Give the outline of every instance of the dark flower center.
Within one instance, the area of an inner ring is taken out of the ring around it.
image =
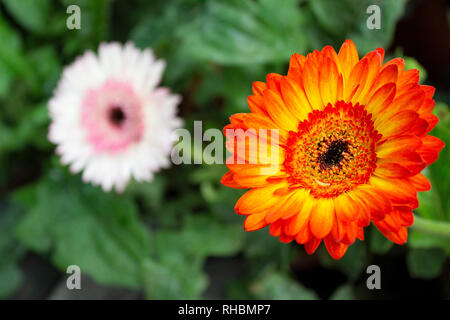
[[[122,125],[126,118],[126,116],[121,107],[119,106],[113,106],[109,112],[109,116],[111,123],[119,127]]]
[[[335,166],[338,166],[344,157],[344,152],[348,152],[349,146],[349,142],[340,140],[335,140],[330,143],[326,151],[320,154],[318,159],[320,164],[320,168],[323,170],[329,169]]]

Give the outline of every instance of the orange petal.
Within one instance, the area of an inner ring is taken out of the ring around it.
[[[255,231],[263,228],[268,225],[267,224],[264,218],[265,214],[254,214],[247,216],[244,222],[244,229],[247,231]]]
[[[322,110],[324,105],[320,92],[319,75],[319,68],[312,59],[308,59],[305,63],[302,78],[303,76],[303,86],[307,97],[313,109]]]
[[[304,244],[306,252],[310,255],[314,253],[320,244],[322,240],[323,239],[320,239],[312,237],[305,245]]]
[[[281,92],[286,105],[290,111],[299,121],[303,121],[307,118],[309,113],[313,110],[306,96],[306,94],[299,84],[287,77],[285,77],[280,81]]]
[[[232,188],[243,189],[247,188],[238,184],[234,181],[233,176],[234,174],[230,171],[229,171],[222,177],[221,182],[222,184],[226,186]]]
[[[298,119],[291,113],[281,97],[280,94],[273,90],[269,89],[264,91],[264,97],[266,110],[272,119],[279,127],[289,131],[290,130],[296,130],[298,123]]]
[[[259,96],[263,95],[264,90],[268,89],[266,83],[259,81],[254,81],[252,87],[252,91],[254,95]]]
[[[375,122],[375,127],[385,138],[401,134],[406,132],[413,126],[415,122],[418,118],[418,114],[416,112],[407,110],[409,111],[402,111],[397,113],[391,117],[382,119],[379,122],[379,117]]]
[[[267,116],[268,114],[265,109],[264,100],[261,96],[255,96],[250,96],[247,98],[247,102],[252,113],[261,114],[261,115],[265,115]]]
[[[397,163],[379,163],[381,164],[377,164],[377,167],[375,171],[377,176],[379,176],[385,178],[402,178],[407,177],[411,175],[409,170]]]
[[[381,47],[373,51],[368,53],[362,60],[368,60],[368,71],[366,81],[364,85],[361,84],[360,88],[357,90],[361,92],[355,94],[354,99],[358,99],[358,101],[352,100],[354,103],[358,102],[363,105],[367,104],[369,98],[369,94],[368,94],[373,86],[375,80],[379,73],[382,62],[384,55],[384,51]]]
[[[370,184],[374,186],[384,192],[389,198],[392,204],[417,206],[417,192],[415,188],[407,180],[401,179],[384,179],[373,175],[370,179]]]
[[[403,177],[405,178],[409,176],[417,174],[425,168],[426,164],[422,159],[422,158],[417,152],[411,151],[400,151],[397,153],[392,154],[385,158],[380,158],[377,163],[377,165],[385,164],[390,165],[393,163],[395,164],[399,164],[403,167],[409,171],[408,175]],[[377,171],[377,170],[373,173],[377,176],[380,172],[382,176],[382,171]]]
[[[338,219],[348,222],[356,220],[359,213],[363,209],[358,202],[353,200],[347,193],[343,193],[333,199],[335,208],[336,215]]]
[[[345,101],[348,102],[356,103],[357,98],[359,94],[363,89],[366,83],[367,77],[369,70],[368,62],[367,59],[362,59],[364,60],[359,61],[352,70],[349,76],[346,87],[344,95]]]
[[[387,83],[377,90],[370,99],[367,104],[366,108],[368,112],[373,114],[376,116],[380,113],[387,109],[392,102],[394,98],[396,91],[396,87],[395,83]]]
[[[373,221],[382,220],[386,214],[392,211],[392,207],[389,198],[380,190],[373,187],[369,185],[361,185],[352,190],[350,194],[358,196],[361,201],[365,203],[365,205],[370,211],[370,219]]]
[[[400,245],[404,244],[407,240],[408,233],[406,227],[401,227],[398,231],[394,232],[387,230],[380,226],[375,223],[374,223],[377,228],[390,240],[395,243]]]
[[[356,64],[358,63],[359,59],[358,53],[356,47],[353,42],[352,40],[348,39],[342,45],[338,54],[338,59],[340,63],[340,67],[343,73],[344,79],[345,83],[349,77],[351,72]]]
[[[422,138],[422,145],[418,152],[426,163],[428,165],[432,163],[438,159],[438,155],[445,145],[443,141],[433,136],[428,135]]]
[[[338,85],[338,70],[336,64],[329,58],[325,56],[324,62],[321,67],[319,77],[320,94],[322,98],[324,105],[326,105],[329,103],[333,104],[337,101]]]
[[[269,186],[261,188],[255,188],[250,190],[243,195],[237,202],[234,209],[235,209],[236,213],[244,215],[263,213],[267,213],[267,211],[275,205],[278,204],[281,199],[278,197],[274,196],[274,191],[286,184],[270,184]]]
[[[376,77],[374,81],[370,90],[371,94],[372,94],[387,83],[396,83],[398,76],[398,67],[392,64],[382,67],[380,72]]]
[[[313,209],[317,202],[313,197],[309,195],[309,192],[305,190],[299,197],[301,204],[299,204],[298,213],[285,222],[284,232],[288,235],[292,235],[293,236],[299,233],[301,229],[305,227],[310,219],[311,213]]]
[[[304,207],[306,202],[308,202],[307,198],[310,192],[305,189],[296,189],[289,194],[289,195],[284,197],[279,200],[277,205],[274,206],[266,216],[266,221],[271,224],[281,218],[284,219],[288,219],[293,216],[298,216],[302,210],[302,207]],[[289,233],[285,232],[289,235],[294,235],[297,233]]]
[[[325,245],[331,257],[337,260],[341,258],[346,252],[348,248],[348,245],[341,243],[343,242],[338,242],[334,241],[332,237],[328,236],[324,240]]]
[[[291,57],[289,65],[289,70],[293,69],[294,68],[303,68],[303,66],[307,58],[302,55],[295,53],[291,56]]]
[[[415,84],[410,88],[409,88],[407,92],[401,95],[396,97],[388,109],[387,112],[392,115],[401,111],[409,110],[417,112],[422,105],[425,99],[425,94],[423,90],[421,90],[419,84]]]
[[[408,151],[416,151],[422,144],[421,140],[415,136],[411,135],[402,136],[387,140],[381,144],[377,145],[375,150],[378,158],[388,158],[392,157],[394,158],[397,153]]]
[[[418,192],[419,191],[427,191],[431,189],[431,185],[430,181],[422,174],[421,173],[409,178],[408,179]]]
[[[310,241],[312,237],[312,235],[309,226],[306,225],[300,229],[295,238],[296,242],[300,244],[304,244]]]
[[[331,230],[335,217],[335,213],[333,199],[329,198],[323,198],[316,202],[316,206],[312,210],[310,221],[310,228],[313,235],[317,238],[323,238],[328,235]]]

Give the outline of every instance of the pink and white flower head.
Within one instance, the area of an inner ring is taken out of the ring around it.
[[[132,176],[138,181],[151,181],[154,172],[169,165],[169,156],[174,140],[174,130],[181,125],[181,120],[176,117],[177,107],[180,101],[180,96],[171,94],[167,88],[157,87],[161,79],[165,63],[161,60],[156,60],[150,48],[143,51],[128,42],[124,47],[118,43],[104,43],[99,46],[98,56],[89,51],[65,68],[60,81],[49,103],[50,116],[52,120],[49,131],[49,140],[57,145],[56,151],[61,157],[62,164],[70,164],[71,171],[75,173],[83,171],[83,180],[101,186],[105,192],[114,188],[121,193]]]

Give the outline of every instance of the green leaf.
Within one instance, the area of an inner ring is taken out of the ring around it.
[[[425,169],[423,173],[427,176],[431,183],[431,190],[426,192],[419,192],[418,196],[419,200],[419,206],[418,211],[423,222],[422,224],[418,223],[413,224],[408,246],[415,248],[441,248],[450,256],[450,249],[449,238],[439,232],[433,233],[429,226],[430,224],[439,224],[440,222],[448,224],[450,221],[450,200],[448,196],[448,191],[450,188],[450,169],[448,165],[450,161],[450,151],[448,147],[450,144],[450,114],[446,105],[442,103],[438,103],[435,107],[435,114],[439,115],[440,121],[430,134],[439,138],[447,145],[440,153],[438,160]]]
[[[16,196],[17,201],[25,204],[28,209],[27,214],[17,227],[17,235],[21,242],[29,248],[43,254],[50,253],[53,263],[63,271],[70,265],[78,265],[82,271],[90,275],[100,283],[106,284],[119,285],[132,288],[140,288],[142,277],[142,265],[149,255],[150,236],[145,226],[140,223],[135,205],[130,199],[112,194],[104,194],[97,188],[87,185],[82,185],[78,177],[69,177],[56,170],[36,184],[20,191]],[[31,198],[35,201],[25,201]]]
[[[308,289],[288,276],[284,274],[276,272],[269,273],[260,280],[253,284],[251,291],[257,299],[268,300],[313,300],[317,299],[317,295],[312,290]]]
[[[218,257],[235,255],[241,249],[243,241],[243,232],[240,226],[222,223],[208,216],[202,215],[195,215],[186,218],[181,229],[176,230],[164,229],[155,233],[152,261],[146,261],[145,293],[149,299],[198,299],[206,288],[208,281],[203,271],[203,265],[206,258],[212,256]]]
[[[210,256],[230,256],[239,252],[243,244],[244,234],[240,225],[225,224],[205,216],[195,216],[187,218],[184,230],[182,234],[186,240],[186,245],[195,249],[199,255]]]
[[[202,269],[203,264],[201,259],[188,259],[182,254],[178,254],[174,253],[169,259],[164,259],[160,262],[147,261],[144,267],[145,273],[144,286],[146,298],[151,299],[199,299],[202,292],[206,289],[208,282],[207,278]]]
[[[364,54],[378,47],[387,48],[392,39],[396,23],[403,13],[405,5],[407,0],[362,0],[358,1],[350,0],[343,0],[339,1],[331,0],[309,0],[304,10],[310,14],[305,13],[309,23],[307,23],[304,31],[307,35],[309,40],[312,44],[312,49],[316,49],[326,45],[333,45],[338,49],[344,40],[348,38],[354,41],[360,54]],[[372,15],[365,12],[370,5],[379,5],[381,13],[380,29],[367,29],[367,19]]]
[[[43,149],[48,148],[49,143],[46,137],[47,127],[45,126],[49,123],[48,110],[46,104],[39,104],[41,105],[32,106],[26,109],[27,112],[20,118],[20,123],[14,127],[8,127],[0,123],[0,152],[9,152],[21,149],[31,144],[37,145]]]
[[[50,14],[50,0],[3,0],[4,5],[11,15],[23,26],[30,32],[41,32],[45,30],[48,25],[49,18]]]
[[[10,26],[9,26],[4,17],[0,15],[0,39],[3,39],[0,42],[0,64],[2,68],[8,70],[7,72],[11,73],[11,78],[6,79],[6,86],[9,87],[12,80],[13,75],[18,75],[24,78],[27,85],[34,90],[36,90],[37,84],[36,78],[32,71],[28,61],[27,61],[23,52],[23,46],[20,34]]]
[[[361,274],[364,267],[367,256],[366,248],[364,243],[360,241],[355,241],[348,249],[345,255],[339,260],[332,259],[326,249],[322,247],[319,253],[319,258],[322,265],[329,268],[333,268],[338,269],[345,273],[350,279],[354,280],[358,278]]]
[[[155,252],[160,252],[168,250],[182,251],[193,256],[205,257],[210,256],[229,256],[234,255],[240,251],[243,244],[244,234],[241,226],[232,224],[222,223],[211,217],[202,215],[186,216],[182,229],[177,231],[161,231],[158,233]]]
[[[0,299],[10,297],[19,288],[22,283],[23,277],[20,269],[18,263],[25,253],[25,248],[14,238],[13,231],[14,227],[22,216],[23,213],[19,207],[9,204],[2,203],[0,214],[0,295]]]
[[[14,73],[1,59],[0,61],[0,98],[4,98],[6,96],[10,89],[14,77]]]
[[[446,256],[444,252],[440,249],[410,249],[408,256],[408,266],[410,273],[412,277],[427,279],[431,279],[436,277],[440,274],[444,261],[445,263]]]
[[[415,69],[419,71],[420,81],[420,83],[422,83],[426,80],[427,76],[427,73],[424,67],[415,59],[411,57],[404,57],[405,65],[405,70]]]
[[[225,3],[218,1],[207,1],[204,13],[189,25],[180,30],[180,38],[184,40],[182,49],[187,54],[197,59],[211,61],[225,65],[244,65],[287,61],[293,52],[302,52],[305,48],[305,40],[302,33],[302,19],[297,0],[274,1],[270,0],[261,0],[257,1],[230,1]]]
[[[407,0],[364,0],[364,10],[361,14],[359,20],[359,28],[352,32],[348,30],[350,34],[349,38],[355,42],[359,52],[364,54],[379,47],[387,48],[391,42],[394,35],[395,27],[398,20],[402,17]],[[366,13],[366,8],[370,5],[379,5],[381,12],[381,29],[371,29],[373,30],[367,28],[367,20],[370,15]],[[354,0],[350,2],[354,4]]]
[[[307,1],[310,7],[317,20],[317,23],[325,30],[332,35],[336,37],[339,37],[346,34],[350,30],[357,29],[359,20],[364,17],[365,12],[368,5],[368,1],[340,0],[342,1],[328,0],[314,0],[312,1]]]
[[[370,234],[369,245],[371,252],[381,255],[385,254],[386,253],[390,250],[393,245],[393,242],[387,239],[379,230],[374,227],[370,227]]]
[[[450,255],[450,243],[449,238],[422,232],[414,229],[412,229],[409,235],[408,240],[408,246],[412,248],[428,249],[435,248],[440,248],[444,250],[449,257]]]
[[[8,25],[2,16],[0,16],[0,39],[3,39],[0,43],[0,97],[4,97],[8,91],[11,85],[15,75],[15,70],[11,65],[9,57],[11,57],[18,53],[22,50],[22,43],[20,35],[12,28]]]
[[[352,287],[349,285],[342,285],[342,286],[336,289],[329,299],[332,300],[354,300],[355,298]]]
[[[159,213],[160,210],[163,210],[164,202],[164,197],[167,186],[167,181],[164,176],[159,175],[154,176],[154,180],[149,183],[141,183],[134,181],[130,182],[126,189],[126,193],[130,195],[139,197],[146,209]]]
[[[420,205],[418,209],[422,217],[440,220],[450,221],[450,199],[448,196],[448,190],[450,190],[450,168],[448,164],[450,161],[450,150],[448,146],[450,145],[450,113],[447,106],[441,102],[435,105],[435,113],[439,118],[440,120],[434,129],[430,133],[430,134],[439,138],[445,143],[446,147],[440,152],[438,160],[427,168],[424,172],[431,182],[432,187],[429,192],[419,192],[419,199]]]
[[[9,297],[15,293],[20,287],[23,281],[23,277],[22,273],[19,268],[16,264],[6,264],[0,266],[0,299],[5,299]]]
[[[60,62],[59,57],[54,47],[48,46],[41,46],[35,50],[30,52],[28,56],[29,61],[34,73],[39,80],[41,90],[45,95],[49,96],[52,92],[56,86],[57,82],[61,75],[62,67]]]

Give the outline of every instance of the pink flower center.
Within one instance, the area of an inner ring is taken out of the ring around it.
[[[108,79],[100,88],[89,90],[85,96],[82,103],[82,124],[87,131],[89,140],[93,145],[95,150],[99,152],[105,151],[116,152],[120,151],[126,148],[131,144],[140,140],[143,134],[143,127],[141,102],[135,94],[131,86],[126,83],[112,79]]]

